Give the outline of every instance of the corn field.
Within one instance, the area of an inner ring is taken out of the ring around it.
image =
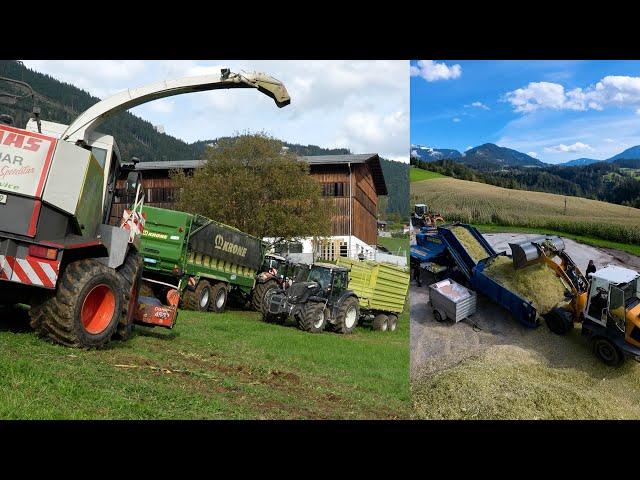
[[[426,203],[430,209],[442,213],[447,222],[459,221],[467,223],[542,228],[629,244],[640,244],[640,209],[587,199],[539,192],[507,189],[480,183],[450,178],[436,178],[411,184],[411,203]]]

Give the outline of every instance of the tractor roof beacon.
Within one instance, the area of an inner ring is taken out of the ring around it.
[[[103,346],[114,336],[125,339],[129,336],[134,319],[141,322],[170,327],[174,322],[160,304],[139,308],[138,297],[142,263],[138,252],[144,223],[138,173],[130,171],[127,184],[137,199],[131,209],[126,211],[120,227],[107,225],[118,176],[123,167],[119,150],[113,137],[95,131],[104,120],[120,112],[154,100],[180,94],[218,89],[253,88],[272,98],[278,107],[289,105],[290,98],[283,84],[270,76],[260,73],[233,73],[224,68],[220,74],[163,81],[124,91],[100,101],[82,113],[69,126],[40,120],[38,107],[33,107],[34,117],[23,130],[0,122],[0,145],[3,174],[0,189],[0,304],[26,303],[30,305],[31,324],[40,335],[65,345],[86,348]],[[4,103],[16,103],[20,96],[0,92]],[[26,85],[22,82],[2,78],[15,84]],[[67,288],[57,288],[63,282]]]

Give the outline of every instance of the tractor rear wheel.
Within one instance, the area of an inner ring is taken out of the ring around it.
[[[61,275],[56,293],[48,297],[40,303],[33,306],[30,312],[32,326],[40,336],[66,346],[80,348],[100,348],[107,344],[116,330],[123,311],[122,303],[124,298],[121,279],[115,271],[94,259],[85,259],[69,263]]]
[[[319,302],[308,302],[302,309],[297,316],[298,325],[301,330],[313,333],[318,333],[323,331],[326,325],[326,318],[324,312],[324,304]]]
[[[253,290],[252,294],[251,301],[252,308],[258,312],[262,313],[266,307],[265,300],[267,293],[271,290],[276,290],[279,288],[278,283],[274,280],[269,280],[269,281],[262,283],[257,284]]]
[[[372,325],[372,329],[376,331],[387,331],[389,326],[389,318],[387,315],[383,314],[379,314],[374,317]]]
[[[389,332],[393,332],[396,330],[397,326],[398,317],[394,314],[389,314],[388,317],[388,330]]]
[[[595,340],[593,346],[595,355],[604,363],[609,366],[615,367],[620,365],[624,359],[624,356],[620,350],[612,342],[605,338],[600,337]]]
[[[553,308],[544,318],[549,330],[558,335],[564,335],[570,331],[573,327],[573,320],[571,312],[563,308]]]
[[[218,313],[222,313],[225,309],[227,304],[228,296],[228,289],[226,284],[222,282],[217,282],[211,289],[211,294],[210,301],[209,310]]]
[[[122,315],[116,331],[115,338],[125,341],[131,337],[138,301],[142,281],[143,263],[142,257],[136,252],[131,251],[127,256],[124,264],[117,270],[122,282],[123,297],[122,302]]]
[[[335,332],[344,334],[351,333],[354,331],[357,325],[359,317],[359,304],[357,298],[350,296],[343,300],[338,308],[338,312],[336,318],[333,328]]]

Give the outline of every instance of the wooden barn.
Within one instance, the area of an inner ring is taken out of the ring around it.
[[[375,246],[377,237],[377,213],[379,195],[387,195],[387,188],[378,154],[353,154],[349,155],[328,155],[299,157],[310,165],[310,174],[321,184],[324,197],[337,208],[332,220],[332,237],[337,237],[340,247],[351,252],[350,256],[355,255],[366,246]],[[176,169],[190,171],[202,165],[204,160],[188,160],[186,161],[142,162],[137,164],[136,169],[142,173],[145,198],[145,203],[164,208],[173,208],[176,195],[176,190],[169,177],[169,171]],[[122,203],[116,203],[112,211],[112,223],[120,218],[125,207],[124,198]],[[322,256],[328,259],[336,255],[326,252]],[[366,256],[370,256],[372,250],[364,248]],[[123,179],[118,183],[118,189],[123,187]]]

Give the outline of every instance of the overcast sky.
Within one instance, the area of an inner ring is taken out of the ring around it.
[[[377,153],[386,158],[408,162],[409,154],[409,63],[405,61],[228,61],[78,61],[26,60],[25,66],[79,87],[100,98],[134,87],[161,80],[186,76],[219,73],[221,67],[227,67],[235,72],[256,70],[270,74],[284,83],[291,97],[291,104],[283,109],[277,108],[271,99],[252,90],[226,90],[188,94],[155,101],[131,110],[133,114],[165,128],[166,133],[189,142],[225,136],[244,131],[264,131],[285,141],[302,144],[313,144],[328,148],[345,147],[356,153]]]
[[[461,151],[489,142],[521,151],[549,163],[558,163],[582,157],[606,159],[632,146],[640,145],[640,61],[489,61],[421,60],[411,62],[411,138],[413,143],[439,148],[454,148]]]

